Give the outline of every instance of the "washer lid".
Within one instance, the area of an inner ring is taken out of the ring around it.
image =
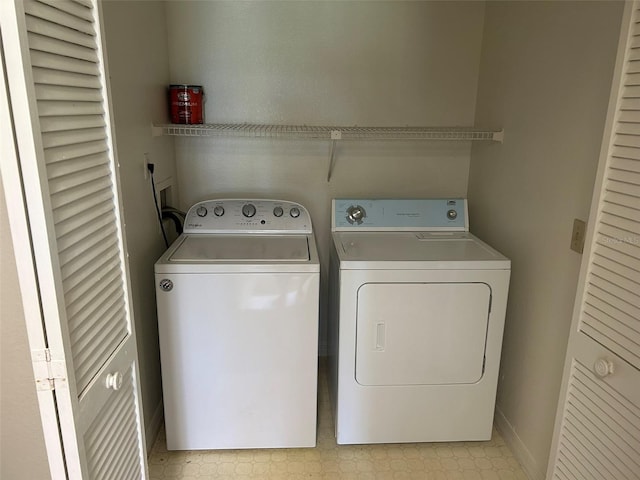
[[[510,268],[510,260],[471,234],[464,232],[346,232],[336,232],[333,237],[343,267],[362,268],[463,268],[506,269]],[[389,262],[395,262],[392,266]]]
[[[183,241],[173,252],[167,260],[171,262],[192,263],[239,262],[263,262],[274,261],[281,262],[285,261],[297,262],[310,260],[310,255],[307,235],[186,235]]]

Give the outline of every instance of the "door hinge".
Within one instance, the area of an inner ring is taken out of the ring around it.
[[[32,359],[34,366],[34,373],[37,390],[44,391],[51,391],[57,388],[67,388],[66,366],[63,358],[56,355],[48,348],[45,349],[32,350]]]

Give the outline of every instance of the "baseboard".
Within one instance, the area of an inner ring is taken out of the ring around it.
[[[496,408],[494,420],[495,426],[498,431],[521,465],[529,480],[545,480],[545,470],[541,470],[539,466],[523,442],[517,434],[514,429],[499,408]]]
[[[161,400],[155,410],[150,422],[145,429],[147,455],[149,455],[162,425],[163,417],[163,404]]]

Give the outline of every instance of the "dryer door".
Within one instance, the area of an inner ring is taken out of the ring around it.
[[[357,314],[356,381],[363,385],[440,385],[477,383],[483,375],[485,350],[491,294],[489,285],[482,283],[366,283],[358,289]]]

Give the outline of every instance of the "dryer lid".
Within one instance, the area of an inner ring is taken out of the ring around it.
[[[471,234],[463,232],[336,232],[333,237],[341,261],[362,268],[398,268],[400,262],[402,268],[506,268],[510,268],[510,260]],[[391,261],[397,265],[391,266]]]
[[[168,259],[169,262],[196,263],[235,262],[259,262],[263,261],[290,262],[310,261],[310,255],[307,235],[186,235],[180,246],[174,250]]]

